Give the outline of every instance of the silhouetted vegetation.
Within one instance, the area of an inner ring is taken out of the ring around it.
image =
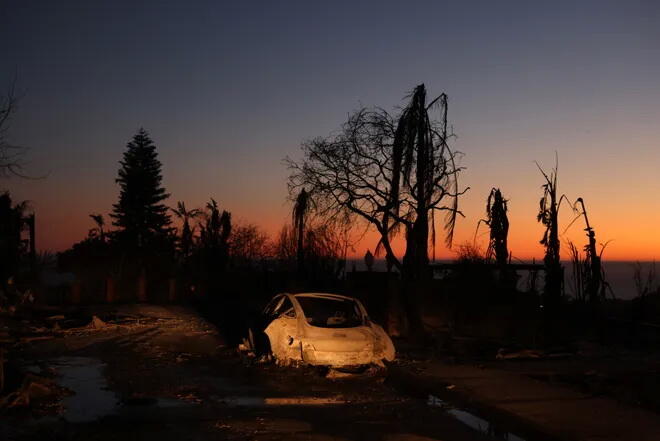
[[[658,291],[659,287],[657,281],[656,265],[655,261],[651,264],[645,274],[641,263],[638,261],[633,264],[633,279],[636,292],[638,298],[645,298],[649,295]]]
[[[220,288],[220,275],[225,271],[229,255],[229,240],[232,229],[231,220],[231,214],[225,210],[221,212],[216,201],[212,197],[201,214],[202,221],[199,225],[200,231],[197,244],[192,254],[191,259],[194,263],[197,273],[198,282],[209,292],[216,293]]]
[[[176,217],[182,221],[181,233],[178,238],[178,251],[181,259],[184,260],[189,257],[192,249],[194,236],[194,225],[192,228],[189,221],[201,215],[201,210],[195,209],[188,210],[186,207],[184,202],[179,201],[176,208],[171,208],[171,210]]]
[[[22,158],[25,152],[25,148],[13,144],[8,141],[7,136],[11,119],[18,109],[19,99],[15,90],[15,84],[12,85],[5,94],[0,96],[0,177],[6,177],[10,175],[21,175],[22,163]]]
[[[98,238],[101,242],[105,243],[106,239],[105,230],[105,222],[104,218],[102,214],[90,214],[89,216],[94,222],[96,226],[89,230],[88,236],[93,239],[94,238]]]
[[[586,253],[585,264],[587,269],[586,292],[588,298],[590,302],[595,303],[604,300],[608,286],[604,275],[604,271],[601,262],[603,252],[606,246],[602,246],[600,252],[596,249],[596,236],[595,231],[589,222],[585,205],[582,198],[578,198],[576,203],[580,203],[582,207],[582,214],[586,223],[585,231],[587,232],[588,242],[585,246],[585,255]]]
[[[14,203],[9,193],[5,192],[0,195],[0,289],[3,289],[9,278],[18,276],[21,267],[21,263],[27,263],[27,258],[29,254],[29,241],[23,238],[23,232],[29,228],[28,201],[23,201],[19,203]]]
[[[302,252],[302,257],[305,263],[305,273],[303,282],[308,286],[323,286],[331,279],[337,279],[344,270],[345,264],[345,257],[343,253],[342,241],[335,230],[330,225],[310,225],[305,229]],[[299,254],[299,247],[298,234],[295,227],[286,225],[281,230],[274,244],[274,256],[280,269],[287,270],[297,268],[297,262]]]
[[[168,207],[163,203],[169,196],[162,184],[161,164],[158,158],[156,147],[146,131],[141,127],[126,147],[116,181],[120,188],[118,202],[113,205],[110,215],[115,230],[108,230],[103,215],[99,213],[89,214],[95,225],[89,230],[88,237],[59,255],[58,262],[61,270],[74,272],[85,287],[97,292],[96,299],[103,298],[107,283],[117,284],[117,289],[126,301],[137,290],[138,281],[151,292],[166,285],[167,278],[173,272],[175,255],[175,238],[168,211]],[[110,277],[114,282],[106,282]]]
[[[380,235],[379,249],[384,249],[388,264],[398,268],[410,289],[403,298],[409,325],[413,333],[424,333],[416,300],[417,290],[412,284],[429,278],[428,266],[429,230],[435,247],[435,211],[446,212],[445,237],[447,245],[451,245],[456,217],[459,213],[458,198],[466,190],[460,190],[457,179],[461,168],[455,164],[456,153],[448,147],[447,99],[444,93],[427,104],[425,87],[421,84],[414,91],[409,102],[397,119],[381,108],[368,109],[364,108],[350,115],[339,134],[312,140],[303,144],[303,159],[299,162],[286,160],[292,172],[289,181],[290,194],[306,187],[317,205],[316,212],[329,221],[345,221],[354,218],[362,220],[377,230]],[[391,247],[391,239],[402,230],[406,233],[406,251],[402,262],[398,260]],[[433,121],[428,113],[436,105],[441,111],[440,122]]]
[[[292,214],[294,231],[296,236],[297,246],[297,269],[300,274],[304,274],[304,244],[305,226],[308,213],[310,210],[310,201],[309,195],[303,187],[296,197]]]
[[[494,187],[487,198],[486,213],[486,218],[479,221],[487,225],[490,230],[490,236],[487,254],[490,257],[494,257],[496,262],[501,266],[505,266],[509,260],[509,254],[507,242],[508,241],[509,223],[507,213],[507,200],[503,198],[500,189]]]
[[[498,266],[499,276],[498,291],[503,292],[508,292],[515,291],[518,277],[515,271],[511,269],[509,265],[511,258],[508,248],[508,244],[509,222],[507,213],[508,209],[507,205],[508,201],[503,197],[500,188],[492,188],[487,199],[486,208],[486,218],[479,221],[475,233],[475,241],[481,222],[489,227],[489,241],[486,256],[487,259],[494,259]]]
[[[209,311],[215,311],[237,326],[270,295],[283,291],[338,291],[362,297],[395,335],[401,331],[421,342],[437,329],[428,324],[438,320],[450,330],[537,342],[538,336],[557,334],[557,323],[583,311],[563,295],[564,274],[560,258],[558,214],[563,197],[557,197],[557,165],[549,174],[539,167],[545,181],[537,219],[545,229],[541,243],[545,248],[544,266],[512,262],[509,240],[508,201],[496,186],[487,197],[485,218],[480,221],[489,227],[488,247],[481,250],[475,242],[459,246],[455,262],[430,265],[430,253],[435,260],[437,214],[445,215],[442,229],[446,247],[451,247],[456,220],[461,214],[457,201],[466,190],[459,187],[458,178],[462,170],[456,161],[458,153],[449,148],[448,103],[444,94],[428,102],[424,85],[415,88],[401,112],[395,116],[380,108],[363,108],[351,114],[338,133],[304,142],[301,161],[286,160],[291,172],[288,184],[291,218],[273,238],[254,223],[233,223],[231,209],[211,199],[202,207],[189,208],[183,200],[169,209],[156,147],[145,130],[141,128],[128,144],[118,173],[119,197],[110,214],[114,224],[107,226],[103,213],[90,213],[89,236],[59,255],[60,270],[74,272],[82,301],[129,301],[164,301],[193,300]],[[587,217],[583,200],[579,199],[588,239],[583,258],[576,246],[570,243],[575,277],[572,285],[577,301],[604,300],[606,286],[594,230]],[[378,246],[364,255],[365,271],[347,271],[348,232],[357,225],[375,229],[379,234]],[[654,294],[639,271],[634,275],[642,299]],[[405,241],[405,251],[401,259],[393,251],[392,242],[399,234]],[[536,283],[537,271],[544,271],[545,279],[540,302]],[[530,286],[519,283],[518,271],[528,271]],[[387,274],[379,270],[375,256],[384,255]],[[578,328],[565,326],[560,332],[566,335]],[[438,121],[430,118],[437,109]]]
[[[263,268],[273,257],[273,246],[267,234],[254,224],[240,224],[232,228],[232,232],[229,241],[229,256],[232,269],[253,270]]]
[[[133,248],[137,249],[150,247],[157,243],[167,242],[171,232],[168,207],[162,202],[170,196],[162,185],[161,164],[157,156],[156,147],[146,131],[142,127],[129,143],[123,157],[116,181],[120,187],[119,201],[113,205],[112,217],[114,226],[119,227],[114,233],[115,239],[121,242],[128,249]]]
[[[544,234],[540,242],[544,246],[545,250],[544,262],[545,266],[545,282],[543,294],[543,305],[546,310],[555,312],[559,304],[563,291],[563,269],[560,259],[560,247],[558,217],[559,208],[562,200],[565,197],[558,198],[557,193],[557,174],[558,168],[556,164],[549,176],[537,163],[538,168],[545,180],[545,184],[543,184],[543,195],[540,200],[537,220],[543,224],[545,228]]]
[[[494,275],[494,269],[489,263],[493,262],[490,256],[475,244],[467,242],[457,246],[455,261],[456,266],[447,278],[458,288],[459,286],[462,291],[461,299],[465,304],[482,305],[491,304],[495,298],[494,294],[497,287],[497,281]]]

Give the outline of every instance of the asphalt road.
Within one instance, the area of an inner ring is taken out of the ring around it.
[[[228,346],[217,329],[187,307],[133,306],[93,308],[85,314],[99,316],[105,323],[81,327],[68,327],[66,317],[52,339],[37,340],[26,345],[17,356],[23,367],[38,375],[49,377],[68,391],[34,404],[32,411],[16,410],[0,417],[0,438],[15,440],[206,440],[445,440],[474,440],[497,439],[466,425],[437,403],[407,395],[388,380],[387,375],[354,375],[343,378],[333,378],[314,368],[289,368],[257,363]]]

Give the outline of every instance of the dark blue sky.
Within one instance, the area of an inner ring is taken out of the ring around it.
[[[534,213],[540,183],[533,160],[551,165],[558,151],[567,193],[577,191],[594,205],[595,215],[606,216],[613,203],[641,201],[660,188],[657,170],[660,112],[660,5],[655,1],[521,2],[230,2],[4,1],[0,7],[0,86],[9,84],[15,74],[25,95],[12,127],[12,139],[31,148],[30,172],[49,175],[44,181],[0,181],[19,198],[33,200],[39,215],[44,247],[60,249],[86,234],[88,212],[108,212],[118,193],[114,179],[124,146],[140,125],[150,131],[158,146],[172,205],[179,199],[194,207],[212,195],[239,218],[259,223],[272,232],[287,219],[284,155],[296,156],[300,141],[335,130],[360,103],[393,109],[415,85],[424,81],[432,94],[447,93],[450,99],[450,118],[459,137],[455,146],[466,154],[462,163],[468,167],[462,180],[473,189],[463,203],[468,217],[458,229],[466,237],[472,235],[486,195],[491,186],[500,186],[512,200],[512,222],[518,225],[519,253],[534,254],[538,241]],[[643,219],[659,222],[660,205],[653,201]],[[609,232],[635,245],[613,222]],[[631,196],[625,186],[641,189]]]

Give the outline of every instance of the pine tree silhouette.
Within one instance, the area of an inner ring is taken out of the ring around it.
[[[171,230],[170,225],[171,221],[168,212],[168,207],[161,203],[170,196],[162,185],[161,163],[157,157],[156,147],[145,129],[141,128],[129,143],[123,157],[116,181],[120,186],[119,200],[113,207],[112,217],[114,226],[118,227],[117,238],[126,244],[142,248],[150,243],[167,237]]]

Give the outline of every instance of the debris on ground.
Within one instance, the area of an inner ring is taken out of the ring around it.
[[[186,353],[182,353],[178,355],[177,354],[175,361],[177,362],[175,363],[180,363],[185,362],[191,359],[192,355],[193,354]]]
[[[108,324],[101,319],[95,315],[94,315],[89,325],[90,328],[95,329],[100,329],[104,328],[108,326]]]
[[[557,348],[544,351],[532,349],[514,350],[508,350],[504,348],[500,348],[497,353],[496,358],[498,360],[511,360],[515,359],[520,360],[543,359],[560,359],[569,358],[575,356],[575,353],[569,351],[563,348]]]
[[[54,315],[46,318],[47,321],[56,321],[65,320],[66,317],[63,315]]]
[[[428,406],[439,407],[444,407],[445,405],[445,401],[433,395],[429,394],[428,396],[427,403]]]
[[[204,401],[203,400],[193,393],[189,392],[190,393],[183,393],[177,394],[177,399],[192,404],[200,404]]]
[[[353,373],[339,370],[330,368],[332,369],[329,369],[325,377],[329,379],[341,379],[346,378],[353,377],[357,374]]]
[[[0,400],[0,409],[25,408],[30,407],[32,403],[62,394],[64,389],[57,385],[55,381],[51,379],[33,374],[27,373],[19,389],[9,394]]]
[[[526,349],[517,351],[513,351],[509,352],[503,348],[500,348],[497,353],[496,358],[498,360],[524,359],[539,359],[545,355],[542,351],[530,349]]]

